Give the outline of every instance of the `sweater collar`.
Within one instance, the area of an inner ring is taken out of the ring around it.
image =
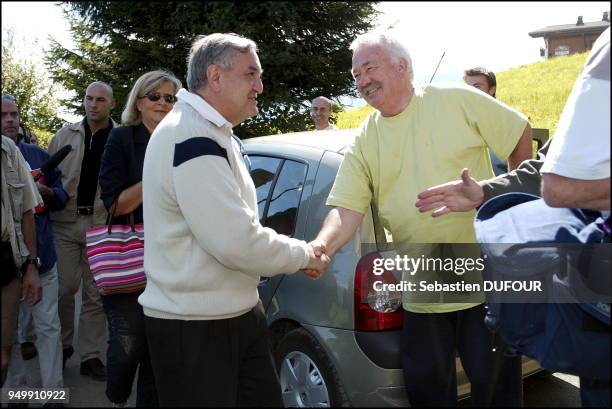
[[[211,105],[204,99],[198,95],[190,92],[183,88],[177,92],[177,98],[193,107],[198,113],[218,127],[228,128],[231,133],[232,124],[228,121]]]

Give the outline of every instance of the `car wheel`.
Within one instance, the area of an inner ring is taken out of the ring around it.
[[[275,352],[275,359],[280,381],[283,401],[285,407],[327,407],[348,406],[348,400],[340,383],[337,372],[321,346],[312,335],[302,328],[298,328],[291,331],[282,338]]]

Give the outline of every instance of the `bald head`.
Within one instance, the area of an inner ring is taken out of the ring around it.
[[[311,116],[317,130],[321,130],[327,128],[329,125],[329,118],[331,114],[332,110],[332,101],[324,96],[320,96],[313,99],[311,103]]]
[[[110,112],[115,106],[115,102],[111,86],[103,82],[96,81],[92,83],[87,87],[84,102],[84,106],[88,122],[91,127],[96,127],[104,126],[109,122]]]
[[[114,98],[113,94],[113,90],[112,87],[108,84],[104,82],[99,81],[95,81],[90,84],[87,88],[86,93],[95,88],[100,88],[104,90],[109,94],[110,98]]]

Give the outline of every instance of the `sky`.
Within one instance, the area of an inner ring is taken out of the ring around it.
[[[460,79],[464,69],[475,66],[483,66],[495,72],[503,71],[510,68],[543,60],[538,51],[545,46],[543,38],[531,38],[528,33],[550,25],[575,24],[578,16],[583,16],[584,22],[600,21],[604,12],[610,9],[608,2],[401,2],[382,3],[379,9],[385,13],[378,22],[383,28],[395,22],[395,30],[399,37],[405,40],[412,57],[415,73],[415,82],[429,81],[443,53],[445,54],[435,78]]]
[[[53,2],[8,2],[2,1],[1,5],[2,17],[1,21],[3,37],[6,29],[11,28],[15,31],[16,40],[25,40],[25,44],[34,45],[37,40],[39,46],[26,50],[21,50],[25,53],[36,54],[42,52],[43,47],[46,48],[48,44],[47,39],[49,35],[56,39],[64,46],[72,46],[69,30],[69,24],[64,18],[60,7]]]
[[[574,24],[579,16],[583,16],[584,22],[600,21],[604,11],[610,11],[609,2],[576,2],[381,2],[376,6],[382,13],[374,24],[383,29],[392,24],[397,35],[406,41],[413,62],[416,84],[421,85],[429,81],[443,53],[445,53],[437,72],[434,81],[457,81],[461,79],[463,70],[475,66],[483,66],[495,72],[543,60],[538,50],[545,45],[542,38],[531,38],[528,33],[550,25]],[[69,49],[73,44],[69,34],[69,26],[60,9],[54,2],[2,2],[2,31],[12,26],[16,39],[28,45],[22,51],[31,58],[42,58],[43,52],[48,46],[47,37],[51,36]],[[345,98],[340,101],[346,105],[359,106],[366,103],[360,99]]]

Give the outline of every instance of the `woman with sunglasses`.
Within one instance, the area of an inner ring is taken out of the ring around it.
[[[99,177],[102,199],[109,212],[114,210],[113,224],[128,224],[127,216],[132,212],[136,224],[143,223],[142,202],[142,174],[145,152],[150,137],[156,127],[173,107],[176,100],[175,96],[182,84],[173,74],[160,70],[156,70],[144,74],[137,80],[129,94],[122,116],[123,127],[115,128],[111,131],[103,154]],[[109,327],[109,335],[107,355],[107,378],[106,395],[115,407],[123,407],[130,396],[136,371],[140,364],[137,388],[136,407],[158,406],[157,394],[147,346],[144,325],[144,314],[137,298],[143,291],[101,296]]]

